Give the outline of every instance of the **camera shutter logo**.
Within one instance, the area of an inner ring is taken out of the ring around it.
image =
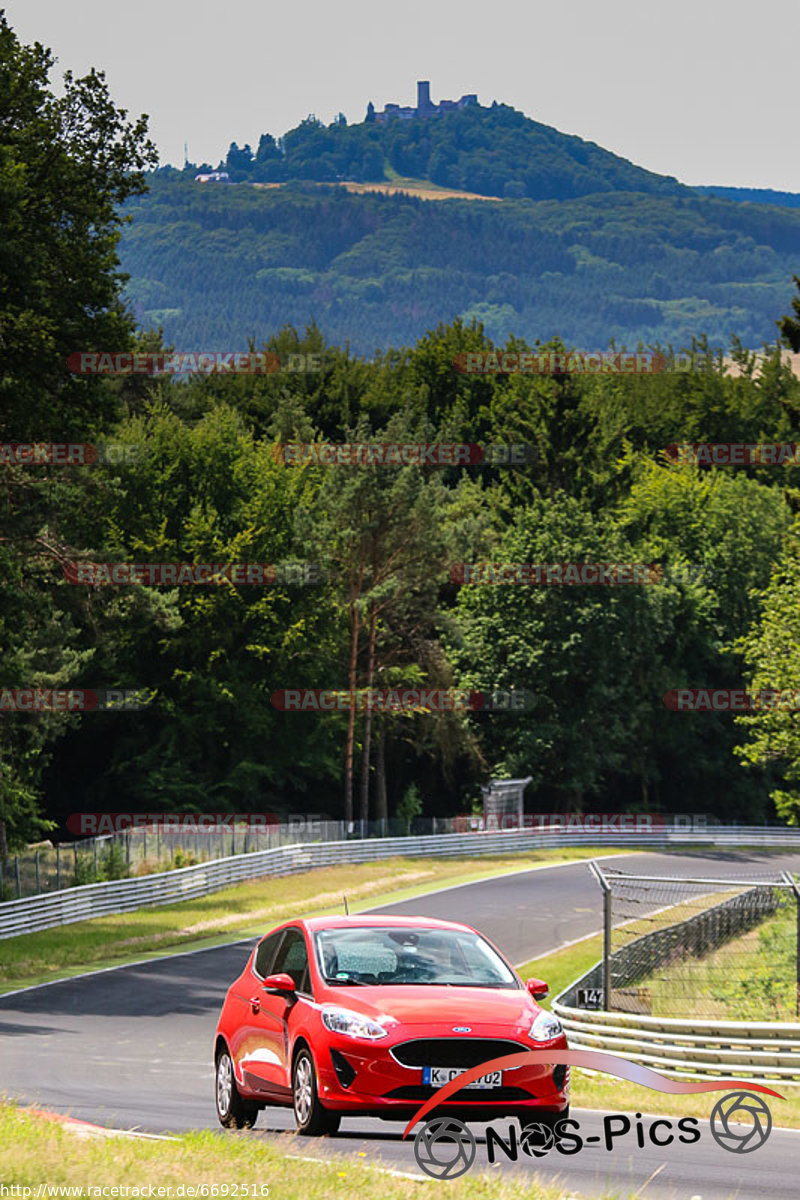
[[[758,1096],[746,1091],[738,1091],[724,1096],[713,1108],[710,1120],[710,1131],[716,1142],[726,1150],[736,1153],[748,1153],[760,1148],[769,1137],[772,1126],[771,1113],[765,1102]],[[746,1124],[746,1129],[739,1131],[736,1124]]]
[[[555,1135],[553,1127],[547,1124],[535,1122],[526,1125],[521,1129],[520,1144],[524,1152],[530,1156],[538,1158],[546,1155],[555,1145]]]
[[[474,1163],[476,1152],[476,1142],[473,1135],[464,1123],[453,1118],[445,1117],[426,1122],[417,1134],[414,1143],[414,1153],[418,1164],[425,1173],[437,1179],[455,1179],[466,1173]]]

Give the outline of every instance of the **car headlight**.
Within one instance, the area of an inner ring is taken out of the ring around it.
[[[528,1034],[530,1038],[536,1041],[549,1041],[563,1034],[563,1027],[559,1019],[551,1013],[546,1011],[541,1011],[534,1020]]]
[[[328,1030],[351,1037],[372,1040],[376,1040],[386,1036],[388,1031],[381,1025],[361,1014],[347,1009],[331,1007],[322,1010],[322,1022]]]

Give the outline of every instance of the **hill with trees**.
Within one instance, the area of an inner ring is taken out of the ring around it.
[[[359,354],[411,342],[444,321],[480,319],[491,337],[502,342],[510,335],[543,340],[556,336],[587,347],[607,348],[611,340],[682,345],[703,334],[727,349],[734,335],[752,348],[774,339],[776,315],[787,308],[800,255],[800,212],[787,208],[740,204],[693,193],[601,192],[569,200],[427,201],[405,195],[351,194],[340,187],[305,182],[270,188],[197,183],[160,174],[150,177],[150,194],[129,200],[121,250],[122,265],[131,277],[126,293],[141,324],[162,327],[167,341],[180,347],[245,349],[250,337],[260,342],[287,323],[302,328],[313,320],[333,343],[348,343]]]
[[[533,120],[508,105],[494,103],[490,108],[477,105],[434,117],[348,125],[341,116],[327,127],[313,114],[279,139],[265,132],[255,150],[232,143],[226,159],[218,165],[237,182],[282,182],[295,179],[322,182],[342,180],[381,181],[397,176],[425,179],[446,187],[493,196],[535,199],[567,199],[598,192],[631,191],[672,195],[684,190],[677,180],[650,172],[594,144]]]

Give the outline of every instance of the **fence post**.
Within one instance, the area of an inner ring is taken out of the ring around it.
[[[16,888],[17,890],[17,899],[21,898],[21,883],[19,865],[19,856],[15,855],[15,860]]]
[[[602,870],[593,859],[588,865],[603,890],[603,1007],[604,1011],[610,1011],[611,991],[611,942],[612,920],[612,896],[611,887]]]
[[[59,842],[56,846],[57,868],[57,890],[61,890],[61,847]]]
[[[795,971],[796,979],[796,1015],[800,1016],[800,887],[792,874],[788,871],[783,871],[782,876],[786,882],[790,885],[795,895],[796,917],[796,967]]]
[[[0,902],[5,899],[4,880],[4,862],[2,858],[0,858]]]
[[[98,847],[97,836],[93,840],[94,864],[94,880],[97,881],[98,867]]]
[[[40,883],[40,851],[37,847],[35,855],[35,867],[36,889],[36,895],[40,894],[41,890]]]

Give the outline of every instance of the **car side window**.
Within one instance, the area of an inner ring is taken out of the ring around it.
[[[303,933],[299,929],[291,928],[285,932],[285,936],[272,967],[271,974],[285,973],[290,975],[298,992],[310,992],[309,969],[307,948]]]
[[[273,972],[272,964],[280,941],[284,931],[282,930],[263,939],[257,948],[253,966],[256,974],[262,979]]]

